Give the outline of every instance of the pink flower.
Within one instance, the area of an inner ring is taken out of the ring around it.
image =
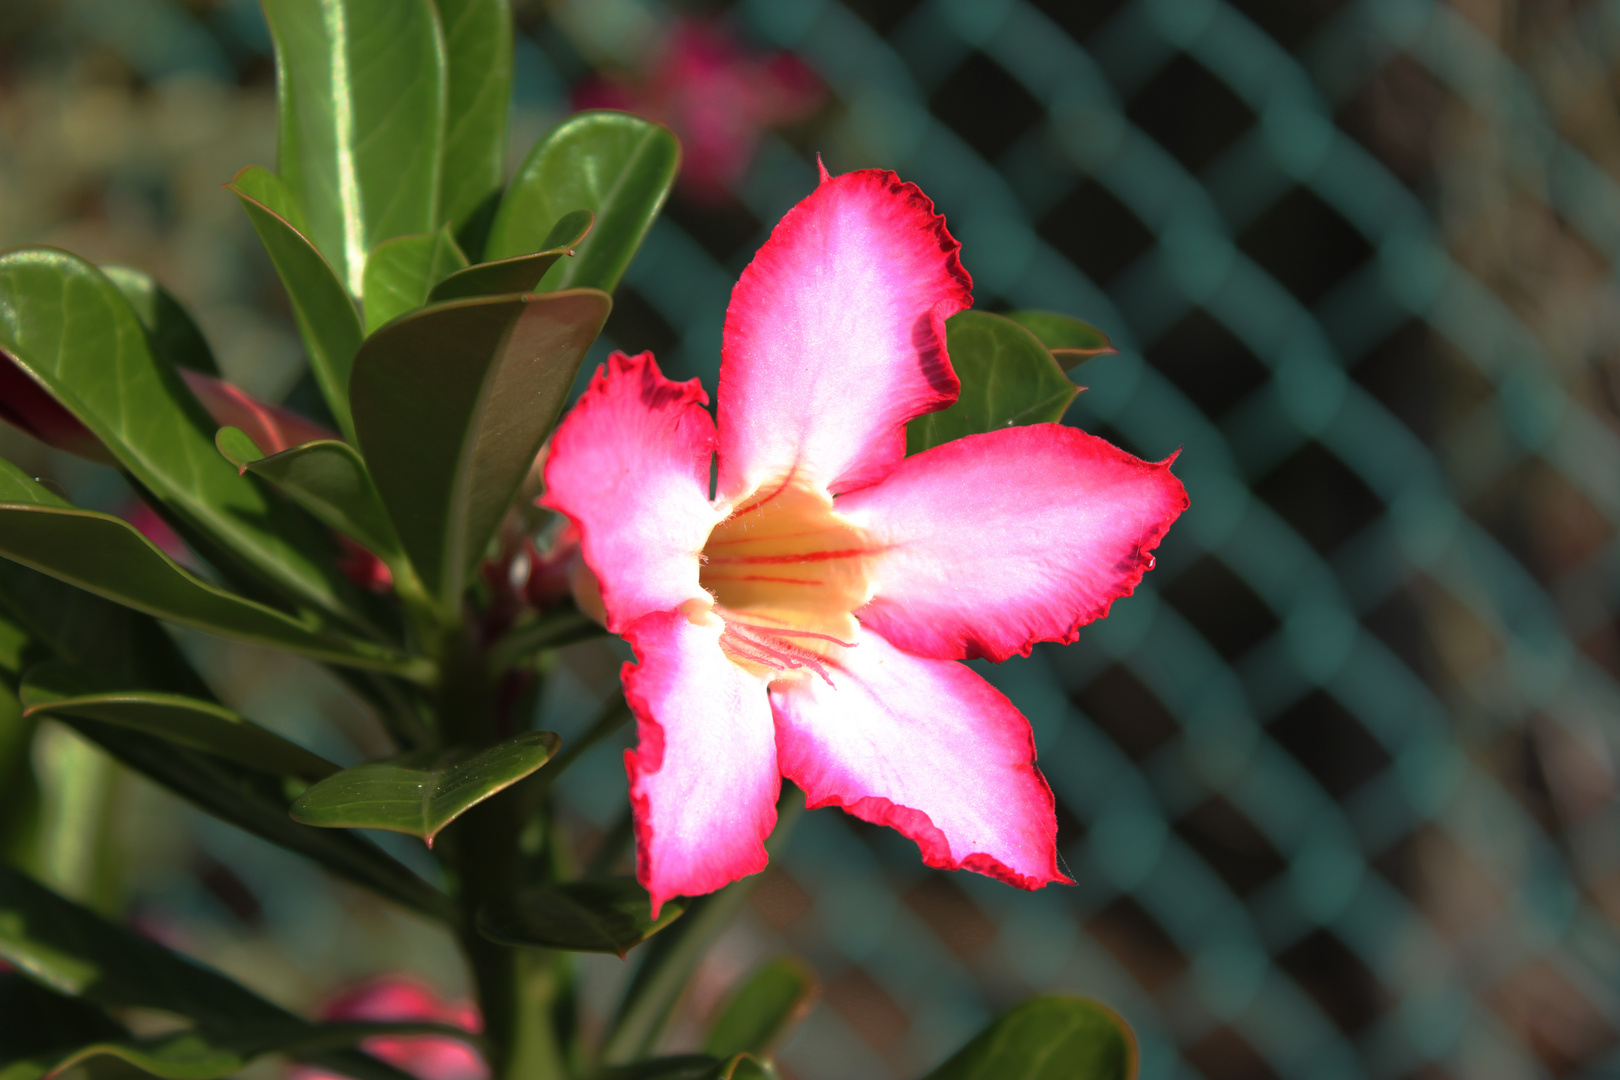
[[[454,1025],[473,1033],[482,1030],[477,1008],[470,1003],[446,1003],[433,990],[413,980],[391,974],[368,982],[332,999],[320,1012],[321,1019],[329,1021],[421,1021]],[[487,1065],[466,1041],[442,1036],[385,1036],[365,1040],[361,1046],[366,1052],[423,1080],[484,1080],[489,1076]],[[323,1071],[301,1066],[290,1071],[289,1080],[339,1080]]]
[[[608,628],[628,639],[640,662],[623,668],[624,689],[638,721],[639,747],[626,753],[638,842],[638,875],[657,908],[671,896],[702,894],[764,868],[781,776],[803,788],[812,807],[832,805],[910,836],[930,866],[973,869],[1026,889],[1067,880],[1056,866],[1054,798],[1038,770],[1029,724],[1005,697],[958,660],[980,656],[998,662],[1043,640],[1069,641],[1142,578],[1157,543],[1188,501],[1167,462],[1148,464],[1074,428],[1045,423],[973,435],[905,459],[905,422],[953,403],[960,389],[945,350],[944,320],[972,302],[957,244],[920,190],[885,171],[867,170],[829,178],[784,217],[735,287],[725,323],[716,426],[699,383],[665,380],[650,355],[612,357],[554,436],[545,502],[579,527],[584,560],[600,581]],[[718,452],[717,497],[709,499],[710,458]]]
[[[786,53],[761,55],[749,52],[722,23],[677,18],[673,30],[658,47],[645,78],[629,82],[594,75],[577,87],[573,95],[575,108],[613,108],[632,112],[669,126],[680,138],[683,149],[681,180],[685,194],[703,202],[715,203],[729,198],[729,187],[746,171],[759,138],[766,129],[807,118],[824,99],[824,90],[818,77],[794,55]]]

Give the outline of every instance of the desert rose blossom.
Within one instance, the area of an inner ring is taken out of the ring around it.
[[[474,1033],[482,1029],[477,1008],[470,1003],[445,1003],[432,989],[412,979],[391,975],[380,977],[335,997],[320,1010],[320,1018],[327,1021],[429,1022],[452,1025]],[[382,1036],[363,1040],[364,1051],[423,1080],[486,1080],[490,1072],[481,1057],[467,1042],[447,1036],[426,1035],[418,1036]],[[340,1080],[333,1075],[304,1065],[290,1070],[289,1080]]]
[[[1044,423],[969,436],[905,458],[905,423],[953,402],[960,389],[946,353],[944,320],[972,302],[956,243],[922,191],[887,172],[868,170],[831,178],[823,171],[820,186],[785,216],[737,283],[726,315],[716,425],[699,383],[665,380],[650,355],[612,357],[556,433],[546,471],[546,504],[567,514],[580,530],[583,559],[598,580],[608,628],[629,640],[640,663],[624,666],[624,690],[637,718],[639,746],[626,754],[637,836],[638,874],[657,908],[671,896],[703,894],[763,868],[782,776],[804,789],[811,807],[833,805],[913,838],[929,866],[973,869],[1026,889],[1066,880],[1056,867],[1054,798],[1036,767],[1030,726],[1010,702],[959,660],[1027,654],[1037,641],[1071,641],[1152,567],[1150,552],[1188,501],[1166,462],[1149,464],[1074,428]],[[717,497],[709,498],[710,459],[718,452]]]

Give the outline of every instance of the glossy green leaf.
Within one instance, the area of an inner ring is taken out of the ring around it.
[[[405,656],[383,646],[339,636],[207,583],[175,563],[128,523],[112,516],[73,508],[21,474],[11,463],[0,460],[0,556],[147,614],[214,633],[279,648],[339,664],[371,668],[425,681],[431,672],[425,661]]]
[[[1067,370],[1092,357],[1117,352],[1106,335],[1095,327],[1080,320],[1050,312],[1028,310],[1007,312],[1005,317],[1027,328],[1045,344],[1059,364]]]
[[[564,215],[554,226],[542,242],[542,250],[531,254],[515,256],[497,261],[480,263],[450,275],[433,288],[431,299],[435,303],[471,296],[493,296],[534,291],[549,268],[561,258],[572,255],[591,230],[594,218],[589,210],[577,210]]]
[[[435,232],[398,237],[384,242],[372,250],[366,261],[362,287],[365,313],[365,330],[368,335],[394,318],[425,305],[432,291],[446,278],[467,267],[467,259],[458,246],[447,224]]]
[[[947,321],[947,345],[950,361],[962,385],[959,400],[949,408],[919,417],[907,425],[907,453],[913,454],[954,439],[1016,425],[1059,421],[1078,391],[1048,350],[1032,332],[1002,316],[972,310],[959,313]]]
[[[622,998],[603,1041],[602,1060],[609,1064],[623,1063],[645,1055],[655,1045],[689,979],[714,938],[729,924],[758,880],[757,876],[732,883],[719,891],[692,900],[683,918],[673,928],[655,937],[643,953],[643,959]],[[779,800],[777,825],[765,843],[768,856],[777,857],[804,808],[804,795],[798,788],[788,788]]]
[[[1003,1080],[1012,1076],[1025,1080],[1133,1080],[1138,1066],[1136,1040],[1120,1016],[1097,1003],[1073,997],[1050,996],[1031,999],[1002,1014],[925,1080]]]
[[[467,810],[538,771],[558,749],[560,738],[549,732],[530,732],[469,756],[453,753],[433,756],[413,755],[355,766],[311,786],[291,805],[292,818],[309,826],[377,829],[417,836],[431,845],[437,834]]]
[[[215,376],[219,375],[217,363],[203,334],[183,305],[149,274],[135,268],[116,264],[103,264],[100,269],[127,299],[146,332],[151,351],[173,364]]]
[[[339,772],[339,768],[318,755],[210,701],[156,691],[108,687],[109,680],[83,668],[55,663],[31,667],[20,688],[26,718],[37,719],[55,715],[75,715],[141,731],[267,774],[318,780]]]
[[[673,134],[661,126],[627,113],[590,110],[565,119],[536,145],[509,186],[499,208],[484,256],[491,261],[541,251],[549,227],[567,212],[582,208],[594,212],[596,223],[593,233],[580,245],[574,258],[554,264],[539,287],[549,290],[586,286],[612,292],[668,195],[679,168],[680,146]]]
[[[648,1059],[595,1074],[594,1080],[775,1080],[777,1073],[768,1062],[741,1054],[728,1058],[720,1058],[707,1054],[689,1054]]]
[[[432,0],[262,0],[277,57],[278,115],[277,170],[309,223],[307,232],[353,295],[360,296],[366,253],[390,237],[432,232],[437,227],[446,109],[445,43]]]
[[[448,85],[442,174],[438,220],[447,221],[459,232],[476,225],[481,216],[487,229],[506,171],[507,119],[513,76],[513,21],[509,0],[435,0],[444,36]]]
[[[285,185],[273,174],[255,165],[241,170],[226,188],[238,196],[270,258],[288,295],[314,378],[328,407],[346,438],[353,439],[353,428],[348,401],[348,384],[354,357],[365,335],[360,318],[339,274],[305,234],[302,216]]]
[[[352,446],[336,440],[317,440],[267,457],[246,433],[234,427],[224,427],[216,435],[216,447],[239,470],[260,476],[328,526],[348,536],[393,565],[401,559],[402,551],[396,533],[362,459]]]
[[[66,713],[59,719],[129,767],[142,773],[221,820],[313,860],[335,874],[366,887],[394,901],[440,919],[454,920],[457,912],[449,898],[365,838],[349,832],[305,826],[289,816],[290,802],[282,781],[145,733]]]
[[[804,1016],[816,991],[816,979],[804,962],[792,957],[783,957],[762,965],[739,987],[711,1027],[704,1046],[704,1051],[720,1058],[742,1053],[765,1054],[782,1038],[790,1027]]]
[[[254,482],[238,476],[213,448],[214,422],[187,389],[177,370],[152,354],[143,328],[120,291],[97,268],[65,252],[29,249],[0,256],[0,345],[108,448],[139,483],[179,517],[212,540],[243,569],[308,604],[342,615],[351,610],[352,588],[331,564],[325,539],[291,507],[278,506]]]
[[[491,940],[511,946],[533,946],[580,952],[616,953],[621,956],[670,924],[684,912],[687,901],[678,898],[665,904],[657,921],[650,917],[650,895],[631,877],[614,877],[528,887],[506,903],[480,910],[477,921],[478,931]]]
[[[65,1052],[46,1054],[0,1067],[0,1080],[49,1080],[97,1058],[114,1058],[133,1067],[134,1071],[168,1080],[213,1080],[230,1075],[248,1064],[250,1057],[217,1044],[216,1040],[195,1032],[186,1031],[153,1038],[90,1043]]]
[[[510,506],[563,405],[579,365],[606,320],[612,301],[602,292],[586,289],[549,294],[463,300],[430,307],[394,321],[367,340],[357,356],[351,387],[356,428],[364,458],[405,549],[429,593],[447,610],[458,610],[465,579]]]
[[[240,1043],[258,1043],[261,1051],[320,1039],[321,1028],[268,1002],[237,983],[48,890],[12,868],[0,864],[0,956],[31,978],[61,993],[107,1007],[158,1009],[188,1018],[213,1037]],[[406,1075],[357,1051],[335,1051],[309,1055],[323,1066],[363,1080],[399,1080]],[[186,1051],[200,1057],[201,1046],[193,1043]],[[150,1043],[143,1052],[156,1050]]]

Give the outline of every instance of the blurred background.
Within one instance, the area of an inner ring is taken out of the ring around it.
[[[1028,714],[1059,806],[1060,849],[1077,886],[1032,894],[923,867],[909,841],[828,810],[807,815],[701,973],[670,1045],[687,1045],[732,980],[761,958],[796,951],[819,973],[822,997],[781,1058],[799,1080],[916,1077],[997,1011],[1036,991],[1080,992],[1113,1004],[1137,1029],[1148,1079],[1612,1077],[1620,1073],[1620,808],[1616,801],[1620,461],[1620,3],[1601,0],[769,0],[694,5],[641,0],[519,0],[512,161],[571,107],[624,107],[673,126],[687,149],[682,183],[620,289],[606,338],[713,386],[728,290],[774,221],[813,186],[818,151],[832,171],[890,167],[934,197],[962,245],[979,307],[1042,307],[1094,321],[1121,349],[1076,370],[1083,392],[1067,419],[1152,460],[1173,453],[1193,500],[1139,591],[1078,641],[985,671]],[[0,6],[0,248],[44,243],[150,270],[195,311],[229,377],[260,396],[297,403],[308,390],[286,298],[225,183],[244,164],[274,165],[274,65],[254,0],[5,0]],[[466,992],[452,947],[437,931],[183,805],[52,728],[36,744],[48,877],[305,1011],[378,974],[409,972],[451,1000]],[[367,713],[310,665],[187,635],[222,700],[347,764],[387,746]],[[597,642],[563,652],[536,722],[568,735],[612,687],[622,653]],[[119,477],[3,430],[0,452],[91,506],[117,510],[130,498]],[[582,839],[611,827],[626,798],[617,747],[600,747],[565,785]],[[598,1024],[631,966],[612,957],[585,964],[586,1009]],[[109,835],[122,858],[93,864],[51,836]]]

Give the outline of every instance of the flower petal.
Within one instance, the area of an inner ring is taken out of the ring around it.
[[[610,629],[616,632],[648,612],[672,610],[688,599],[708,599],[698,583],[699,556],[709,532],[722,517],[707,499],[710,457],[714,446],[714,424],[702,406],[708,401],[696,378],[680,384],[663,378],[650,352],[631,358],[615,352],[593,378],[588,389],[556,431],[545,469],[547,491],[540,503],[567,515],[578,528],[584,561],[600,581]]]
[[[867,821],[892,826],[916,842],[927,865],[948,869],[968,868],[1026,889],[1069,880],[1056,867],[1056,820],[1052,792],[1034,765],[1035,747],[1028,722],[1005,697],[962,663],[909,656],[871,631],[861,631],[853,648],[842,649],[827,664],[832,685],[814,676],[772,686],[780,770],[806,792],[811,808],[834,804]]]
[[[1150,553],[1189,502],[1182,484],[1168,471],[1171,460],[1149,464],[1079,429],[1040,423],[959,438],[908,459],[880,484],[836,499],[837,512],[867,533],[878,552],[869,562],[872,599],[856,613],[863,624],[912,654],[941,658],[985,657],[997,663],[1043,640],[1074,641],[1081,625],[1106,615],[1113,600],[1130,593],[1154,562]]]
[[[705,894],[766,867],[767,857],[763,844],[776,822],[775,806],[780,787],[770,706],[763,679],[734,664],[720,648],[721,619],[700,608],[696,623],[680,612],[656,612],[637,620],[623,631],[641,663],[624,665],[622,676],[626,697],[637,718],[638,747],[625,753],[637,840],[637,877],[651,895],[653,918],[672,896]]]
[[[232,384],[188,368],[176,368],[188,387],[216,423],[222,426],[235,426],[244,431],[265,454],[274,454],[307,442],[323,439],[336,439],[336,435],[322,426],[287,409],[258,400]]]
[[[960,389],[945,352],[944,319],[971,304],[971,280],[958,260],[958,247],[925,194],[888,171],[864,170],[828,179],[785,215],[735,286],[725,322],[718,400],[720,436],[719,494],[724,502],[789,479],[834,492],[852,490],[880,479],[904,457],[904,424],[913,417],[951,404]]]

